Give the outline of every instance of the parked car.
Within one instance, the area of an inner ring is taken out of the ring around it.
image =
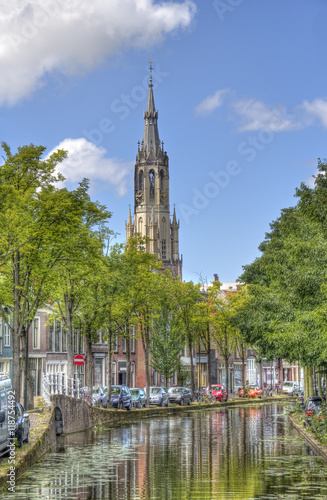
[[[298,391],[297,397],[297,401],[303,408],[304,406],[304,392],[305,391],[302,390]]]
[[[126,408],[127,410],[131,410],[132,406],[132,396],[128,387],[124,385],[112,385],[111,388],[111,397],[110,402],[114,408],[121,409]]]
[[[294,381],[284,381],[282,385],[282,394],[287,394],[292,396],[296,395],[299,390],[299,387],[298,382]]]
[[[145,408],[147,404],[147,400],[146,395],[144,390],[139,388],[130,388],[130,392],[132,397],[132,405],[137,408],[141,408],[139,409]]]
[[[92,388],[92,404],[95,406],[101,406],[104,408],[108,408],[108,403],[107,388],[104,388],[100,386],[96,386]]]
[[[250,385],[248,391],[248,396],[252,398],[253,398],[257,397],[262,398],[263,394],[263,390],[258,387],[259,386],[254,385]]]
[[[22,446],[23,442],[29,443],[30,421],[29,414],[25,412],[24,407],[20,403],[16,403],[15,410],[15,437],[17,440],[19,448]]]
[[[10,430],[8,424],[8,412],[10,415],[14,408],[14,402],[15,398],[14,393],[12,389],[12,384],[11,379],[9,379],[7,375],[0,373],[0,399],[1,403],[0,416],[0,457],[8,452],[8,447],[10,443],[11,436],[10,435]]]
[[[181,405],[182,407],[185,403],[186,404],[190,405],[192,401],[192,396],[191,392],[188,388],[184,387],[171,387],[168,391],[168,397],[170,402],[177,403]]]
[[[228,399],[228,394],[224,385],[218,384],[212,384],[211,387],[211,395],[216,398],[217,401],[227,401]],[[209,385],[206,389],[206,394],[209,395]]]
[[[320,396],[314,396],[312,397],[308,397],[305,404],[304,410],[306,414],[310,416],[316,414],[320,409],[324,401],[323,400]]]
[[[168,393],[165,388],[156,386],[151,386],[150,389],[149,405],[150,404],[161,406],[165,405],[167,408],[169,405]]]

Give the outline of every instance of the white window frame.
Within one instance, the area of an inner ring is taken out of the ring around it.
[[[116,363],[117,362],[112,362],[111,373],[111,385],[116,385],[117,370]]]
[[[11,339],[10,330],[7,324],[5,322],[4,325],[4,333],[3,338],[4,336],[4,347],[10,347],[11,345]]]
[[[33,329],[32,331],[33,337],[32,335],[33,343],[33,349],[40,349],[40,317],[35,317],[32,324]],[[37,324],[37,329],[36,327]]]
[[[132,329],[131,340],[131,353],[135,353],[135,345],[136,347],[135,338],[135,328],[133,325]]]

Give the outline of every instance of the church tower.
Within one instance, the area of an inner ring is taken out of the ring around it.
[[[169,189],[169,162],[167,154],[164,150],[164,143],[159,141],[158,122],[158,113],[155,108],[153,92],[152,75],[152,67],[150,64],[150,73],[149,90],[146,110],[144,114],[144,129],[142,143],[138,142],[138,152],[136,158],[134,177],[134,221],[133,223],[130,210],[128,220],[125,224],[127,241],[135,233],[149,238],[146,249],[149,253],[157,255],[158,259],[162,261],[165,268],[171,270],[173,276],[182,276],[182,260],[179,256],[179,222],[176,218],[176,213],[174,207],[172,222],[170,218]]]

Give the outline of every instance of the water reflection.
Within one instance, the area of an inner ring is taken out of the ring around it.
[[[2,495],[1,499],[34,499],[49,498],[54,500],[69,499],[89,500],[118,499],[198,500],[207,499],[299,499],[303,498],[318,499],[327,498],[327,467],[323,460],[315,455],[300,435],[291,426],[281,408],[276,405],[263,405],[254,407],[239,407],[227,410],[186,413],[181,417],[159,418],[120,428],[78,434],[66,437],[64,452],[54,452],[47,455],[40,465],[33,467],[21,480],[16,489],[16,494]]]

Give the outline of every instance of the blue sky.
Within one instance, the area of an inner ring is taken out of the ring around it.
[[[149,58],[153,60],[154,98],[159,114],[159,135],[170,158],[170,208],[175,203],[180,225],[180,251],[183,255],[183,279],[197,281],[199,277],[211,281],[215,272],[222,281],[233,281],[241,274],[243,265],[251,263],[259,253],[257,248],[269,229],[269,223],[279,216],[281,209],[296,203],[294,192],[301,182],[311,182],[319,157],[326,158],[327,99],[325,22],[327,10],[326,0],[183,0],[177,1],[127,0],[13,0],[0,7],[0,119],[1,141],[7,142],[13,150],[22,145],[31,143],[45,145],[49,152],[59,147],[69,150],[69,157],[61,166],[68,186],[73,187],[84,177],[90,178],[92,198],[104,204],[113,212],[111,226],[120,241],[125,241],[125,226],[129,205],[133,206],[133,170],[138,142],[143,136],[143,112],[146,106]]]

